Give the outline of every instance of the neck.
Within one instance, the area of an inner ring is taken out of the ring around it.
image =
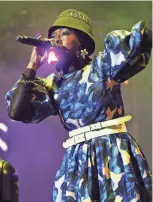
[[[79,59],[76,55],[72,55],[74,56],[72,57],[70,62],[67,67],[64,68],[63,71],[64,69],[63,73],[66,74],[76,71],[80,70],[86,66],[91,60],[89,57],[84,58],[86,59],[80,58]]]
[[[57,63],[56,68],[57,71],[60,72],[62,71],[64,75],[67,74],[71,73],[72,72],[80,70],[88,64],[91,60],[90,58],[86,56],[84,60],[81,56],[82,55],[77,56],[77,54],[70,51],[66,51],[68,50],[64,48],[60,49],[62,48],[58,49],[62,51],[61,53],[63,54],[61,54],[62,56],[61,60]]]

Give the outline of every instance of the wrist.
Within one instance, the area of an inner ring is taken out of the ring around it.
[[[36,75],[36,71],[35,70],[31,68],[27,68],[22,75],[22,80],[34,80]]]
[[[34,63],[29,62],[27,66],[27,69],[32,69],[36,71],[38,70],[39,66]]]

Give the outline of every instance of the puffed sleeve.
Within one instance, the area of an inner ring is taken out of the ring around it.
[[[104,52],[101,53],[102,58],[101,63],[101,68],[104,74],[111,79],[115,80],[116,82],[121,83],[128,79],[132,77],[136,74],[143,70],[146,66],[148,64],[151,52],[151,44],[147,39],[145,32],[146,34],[146,26],[145,22],[141,21],[140,22],[136,24],[132,27],[131,32],[130,32],[123,30],[116,30],[106,35],[106,37],[104,41],[104,45],[105,47]]]
[[[12,89],[8,91],[5,97],[7,101],[8,105],[8,113],[11,119],[12,119],[26,123],[37,123],[43,120],[47,117],[51,115],[57,115],[57,111],[55,102],[53,96],[53,91],[55,90],[56,86],[54,82],[54,74],[46,78],[36,78],[33,80],[25,80],[19,79],[15,84]]]

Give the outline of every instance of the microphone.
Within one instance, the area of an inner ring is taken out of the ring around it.
[[[37,47],[48,48],[52,47],[54,45],[52,43],[48,41],[44,41],[40,39],[33,38],[31,37],[18,35],[17,37],[16,35],[16,41],[20,42],[21,43]]]

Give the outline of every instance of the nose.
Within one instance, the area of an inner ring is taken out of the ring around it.
[[[55,41],[59,46],[62,42],[60,38],[61,37],[56,37],[55,40]]]
[[[60,41],[59,39],[58,39],[55,40],[58,45]]]

